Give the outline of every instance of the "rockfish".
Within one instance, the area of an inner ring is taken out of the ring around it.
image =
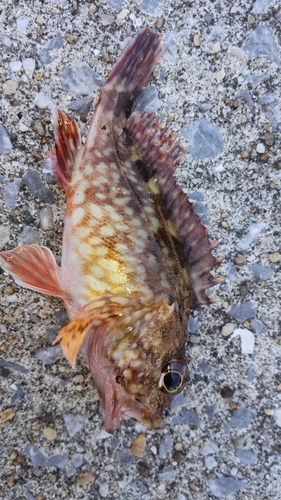
[[[54,112],[55,148],[50,157],[58,181],[65,191],[67,199],[64,224],[61,266],[57,265],[54,256],[48,248],[36,245],[22,246],[0,253],[1,264],[14,278],[19,285],[63,300],[71,322],[61,330],[55,342],[60,341],[63,352],[74,369],[78,350],[83,353],[87,361],[98,392],[107,432],[113,432],[122,421],[134,417],[150,429],[162,424],[161,412],[173,396],[183,389],[188,377],[185,349],[188,316],[192,307],[211,302],[204,291],[219,282],[209,272],[218,262],[211,252],[215,245],[207,239],[207,228],[203,227],[198,216],[172,174],[183,158],[185,153],[175,132],[161,119],[152,114],[138,111],[130,113],[132,104],[142,88],[147,85],[150,76],[165,49],[165,43],[158,34],[145,27],[135,36],[113,68],[105,83],[85,141],[82,145],[78,124],[70,116],[58,110]]]

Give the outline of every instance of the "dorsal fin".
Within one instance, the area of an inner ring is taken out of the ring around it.
[[[196,297],[195,305],[210,303],[209,299],[205,292],[206,289],[221,282],[210,274],[210,270],[221,261],[212,255],[211,250],[217,245],[207,238],[208,229],[202,225],[200,221],[202,216],[195,214],[193,210],[194,205],[182,191],[182,186],[178,186],[175,178],[172,174],[183,158],[185,153],[180,144],[179,136],[163,121],[154,115],[143,112],[135,112],[128,120],[126,128],[133,145],[137,149],[143,162],[139,162],[143,171],[141,173],[148,186],[151,195],[154,199],[154,205],[156,206],[164,203],[169,213],[171,221],[167,225],[169,230],[175,233],[174,236],[178,239],[185,257],[185,261],[190,275],[191,284]]]
[[[60,185],[61,185],[65,191],[71,182],[72,171],[78,154],[82,146],[79,127],[74,119],[68,115],[57,109],[53,113],[53,119],[55,131],[55,149],[49,154],[49,158],[52,164],[53,169]]]

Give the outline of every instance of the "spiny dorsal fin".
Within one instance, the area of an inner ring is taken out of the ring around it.
[[[53,113],[53,119],[55,131],[55,149],[49,154],[49,158],[52,164],[54,172],[60,185],[66,190],[71,181],[71,177],[76,158],[82,147],[79,127],[74,119],[68,115],[57,109]]]
[[[210,287],[216,285],[219,281],[211,275],[210,270],[220,261],[212,255],[211,250],[217,245],[207,238],[208,229],[203,226],[200,221],[202,216],[195,214],[193,210],[194,204],[190,202],[172,175],[178,164],[182,161],[185,152],[181,146],[179,136],[163,121],[154,115],[143,112],[136,112],[129,119],[126,126],[130,139],[144,160],[141,164],[145,172],[141,172],[151,194],[157,205],[157,196],[159,197],[158,204],[164,199],[165,206],[168,210],[175,229],[176,236],[181,244],[190,276],[191,284],[199,304],[209,303],[210,299],[206,295],[205,290]],[[152,187],[155,182],[159,184],[160,194]]]

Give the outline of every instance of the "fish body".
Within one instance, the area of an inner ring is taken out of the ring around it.
[[[207,231],[193,211],[193,206],[182,192],[172,174],[184,155],[177,135],[161,120],[154,115],[143,112],[130,113],[130,107],[139,92],[147,83],[150,75],[165,49],[165,44],[160,36],[145,27],[136,35],[114,67],[105,83],[87,135],[86,142],[82,145],[78,126],[72,118],[58,110],[54,114],[56,147],[50,156],[58,181],[65,190],[67,199],[64,225],[61,267],[57,265],[49,249],[35,245],[18,247],[13,250],[0,253],[0,262],[19,284],[36,291],[62,298],[65,304],[70,322],[58,335],[64,353],[74,368],[78,350],[82,352],[86,358],[98,391],[107,431],[113,432],[123,420],[134,417],[151,429],[162,424],[161,411],[184,386],[189,375],[185,355],[186,326],[191,307],[198,303],[209,303],[205,290],[219,281],[210,275],[210,271],[218,261],[210,254],[214,244],[207,239]]]

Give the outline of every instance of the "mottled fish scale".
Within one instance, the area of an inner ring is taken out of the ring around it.
[[[71,322],[60,331],[55,342],[61,341],[62,351],[74,368],[79,349],[86,358],[99,395],[107,432],[113,432],[123,420],[133,417],[150,428],[162,425],[161,411],[184,386],[188,378],[185,349],[186,325],[194,294],[201,303],[209,301],[204,291],[216,282],[209,272],[218,261],[210,253],[214,246],[206,237],[207,230],[200,224],[200,216],[194,215],[193,206],[181,190],[172,174],[184,155],[179,139],[167,124],[152,115],[137,112],[128,119],[132,102],[147,83],[151,73],[165,49],[165,45],[160,36],[145,27],[136,35],[114,67],[106,81],[84,145],[82,145],[78,126],[72,118],[58,110],[53,113],[55,132],[55,149],[49,156],[59,182],[66,192],[67,201],[63,237],[62,262],[60,268],[49,249],[35,245],[25,246],[0,253],[0,260],[4,268],[12,274],[18,284],[37,291],[63,298]]]

